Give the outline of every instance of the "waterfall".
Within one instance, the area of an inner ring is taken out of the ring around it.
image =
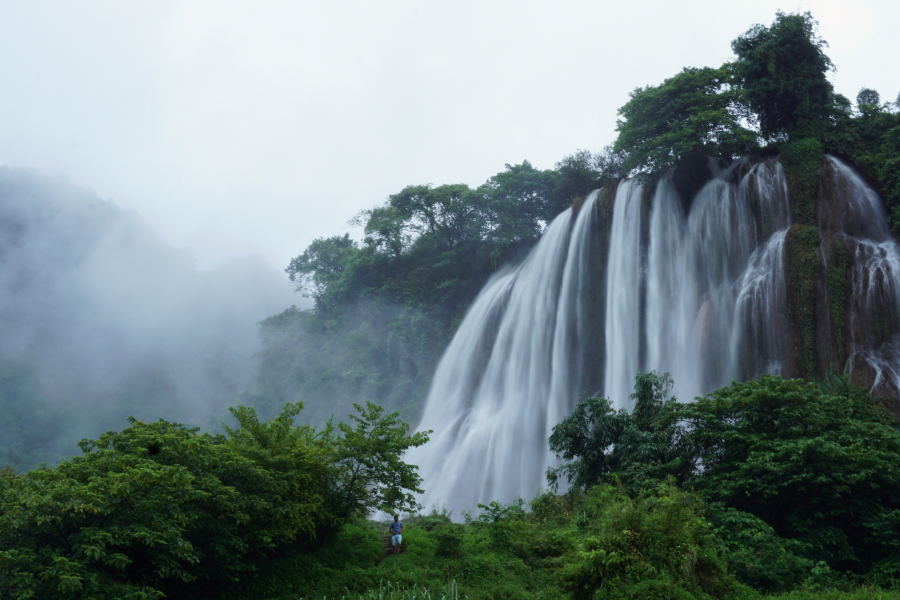
[[[627,398],[633,387],[633,375],[639,369],[640,347],[640,290],[642,265],[640,244],[642,187],[626,180],[618,187],[614,207],[611,232],[607,288],[608,299],[606,317],[607,360],[604,379],[608,396],[616,399]],[[622,378],[622,373],[632,373],[631,378]]]
[[[839,233],[850,252],[850,308],[848,312],[850,329],[849,346],[850,354],[849,371],[864,365],[874,371],[869,383],[873,391],[897,397],[900,392],[900,334],[896,333],[900,325],[900,247],[891,237],[884,209],[878,196],[851,168],[836,158],[829,156],[827,160],[833,171],[833,182],[839,214],[836,219]]]
[[[768,372],[780,372],[780,360],[785,355],[784,328],[778,329],[786,314],[786,290],[782,264],[785,235],[790,223],[785,179],[779,163],[769,161],[752,166],[737,183],[729,183],[735,169],[746,165],[740,162],[717,174],[695,197],[685,217],[676,189],[665,179],[656,185],[649,220],[649,249],[646,266],[642,265],[639,244],[641,212],[623,184],[619,189],[614,210],[608,282],[610,301],[607,312],[607,361],[605,394],[619,407],[631,408],[629,398],[637,371],[671,372],[677,396],[685,401],[729,383],[732,379],[752,377]],[[644,331],[640,331],[640,278],[646,277],[646,313]],[[646,360],[640,361],[640,344],[646,344]]]
[[[711,163],[711,177],[690,199],[682,196],[673,177],[658,181],[650,197],[637,181],[620,181],[611,207],[595,193],[557,217],[521,265],[501,271],[490,280],[471,307],[438,366],[418,430],[434,430],[431,442],[410,452],[407,460],[419,466],[428,490],[420,502],[473,510],[478,503],[529,498],[544,486],[546,469],[555,464],[546,444],[552,429],[586,392],[607,396],[617,408],[630,409],[635,373],[653,370],[672,373],[675,395],[684,402],[731,383],[768,373],[792,375],[793,363],[785,262],[791,222],[787,182],[779,161],[741,159],[723,170]],[[825,369],[847,363],[854,379],[896,397],[900,391],[900,274],[900,247],[892,240],[880,199],[848,166],[828,156],[832,177],[818,200],[818,226],[822,236],[821,257],[829,274],[816,291],[817,342],[840,348],[821,359]],[[832,304],[828,297],[834,284],[834,293],[847,294],[846,344],[834,343]],[[845,274],[827,264],[839,250]]]
[[[572,208],[557,216],[519,268],[496,275],[478,296],[438,365],[418,430],[434,430],[430,443],[409,453],[406,460],[420,466],[420,472],[429,486],[421,502],[427,506],[438,502],[452,508],[474,508],[476,504],[496,500],[510,502],[518,496],[531,497],[545,486],[544,474],[553,461],[546,444],[553,425],[573,407],[580,377],[579,354],[583,335],[589,334],[581,325],[585,316],[584,294],[597,192],[590,193],[576,213]]]

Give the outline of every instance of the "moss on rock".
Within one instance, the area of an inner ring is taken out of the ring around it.
[[[817,140],[810,138],[788,144],[781,148],[779,159],[784,169],[794,224],[787,236],[787,263],[788,298],[790,314],[794,328],[793,355],[797,375],[808,379],[816,376],[816,294],[821,267],[821,259],[819,251],[822,236],[816,226],[816,204],[819,188],[819,177],[824,156],[822,144]]]
[[[835,338],[838,362],[843,365],[846,359],[846,346],[844,334],[848,297],[848,291],[849,283],[847,273],[847,268],[849,259],[848,250],[843,240],[837,239],[832,241],[831,250],[826,271],[826,282],[828,293],[831,322]]]
[[[794,342],[795,362],[799,376],[809,379],[816,375],[815,345],[815,305],[817,282],[822,260],[818,252],[821,239],[818,229],[812,226],[797,224],[790,229],[787,236],[788,252],[788,288],[790,315],[793,323],[798,330],[799,338]]]
[[[788,188],[794,222],[801,225],[814,226],[816,222],[816,213],[815,206],[818,189],[819,175],[824,154],[822,145],[817,139],[808,138],[785,145],[781,150],[779,158],[784,169],[788,184]]]

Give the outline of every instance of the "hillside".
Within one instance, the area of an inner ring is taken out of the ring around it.
[[[249,257],[209,272],[198,272],[189,256],[168,246],[136,215],[62,181],[31,172],[0,168],[0,440],[0,461],[22,470],[43,462],[52,464],[77,452],[76,441],[125,425],[128,415],[152,421],[162,416],[198,424],[214,424],[250,381],[255,369],[253,357],[258,347],[255,322],[291,303],[287,283],[258,258]]]

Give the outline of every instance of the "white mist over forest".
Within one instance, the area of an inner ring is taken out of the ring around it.
[[[256,322],[296,301],[289,282],[259,257],[249,256],[208,271],[199,271],[188,253],[170,247],[136,214],[66,182],[30,171],[0,168],[0,379],[4,388],[0,436],[5,451],[16,454],[36,445],[48,463],[77,452],[76,441],[127,425],[126,416],[150,421],[162,418],[207,427],[215,424],[253,379],[259,345]]]

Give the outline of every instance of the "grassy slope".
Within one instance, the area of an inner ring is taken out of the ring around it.
[[[350,526],[314,554],[271,563],[266,598],[426,599],[477,598],[518,600],[579,598],[707,600],[711,598],[737,600],[770,597],[787,599],[874,600],[900,599],[900,593],[855,586],[839,577],[825,576],[813,569],[779,587],[769,587],[769,597],[737,581],[728,570],[724,548],[708,519],[710,507],[691,494],[664,484],[651,494],[629,495],[622,487],[600,486],[579,497],[538,496],[527,513],[522,504],[505,506],[492,503],[478,519],[467,519],[467,524],[453,523],[444,515],[417,516],[405,519],[405,554],[384,556],[381,538],[387,533],[387,523],[363,522]],[[759,556],[755,567],[773,572],[787,564]]]
[[[407,552],[398,556],[387,556],[382,561],[380,552],[363,560],[358,556],[351,562],[340,552],[330,552],[318,562],[320,576],[306,597],[363,600],[381,600],[504,599],[543,599],[570,598],[556,580],[562,565],[551,559],[542,565],[530,565],[514,554],[491,549],[484,533],[461,524],[466,556],[455,557],[441,556],[442,541],[434,533],[414,526],[408,527],[404,535]],[[760,595],[750,592],[744,597],[789,600],[900,600],[900,592],[861,587],[849,590],[808,589],[773,595]],[[381,548],[380,529],[386,529],[386,523],[369,523],[359,529],[365,531],[371,546]],[[286,593],[282,598],[300,598],[297,594]]]

